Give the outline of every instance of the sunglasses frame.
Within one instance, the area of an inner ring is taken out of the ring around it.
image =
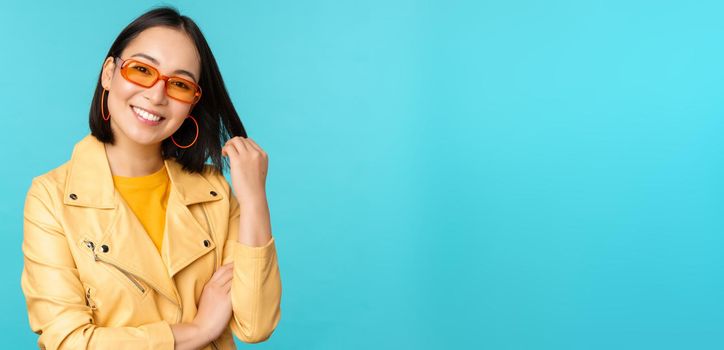
[[[166,95],[170,98],[186,104],[195,104],[200,100],[202,93],[201,87],[196,83],[190,80],[176,76],[167,76],[160,73],[159,69],[151,64],[130,58],[124,59],[117,56],[114,58],[121,59],[120,71],[125,80],[138,86],[149,88],[156,84],[159,80],[163,80],[166,84],[164,91]],[[148,86],[143,85],[128,78],[126,71],[129,62],[137,62],[154,70],[157,76],[155,81]],[[194,100],[190,102],[182,100],[168,94],[168,80],[172,78],[180,80],[188,83],[196,89],[194,93]]]

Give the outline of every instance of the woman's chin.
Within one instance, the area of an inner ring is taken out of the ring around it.
[[[166,137],[158,132],[152,132],[145,130],[134,129],[126,133],[126,138],[130,141],[136,144],[143,146],[153,146],[158,144],[162,142]]]

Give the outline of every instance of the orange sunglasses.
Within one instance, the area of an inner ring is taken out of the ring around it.
[[[167,96],[178,101],[190,104],[195,104],[201,98],[201,88],[195,83],[189,80],[175,76],[170,77],[160,74],[159,70],[153,66],[133,59],[123,59],[116,57],[121,60],[121,74],[127,81],[146,88],[150,88],[159,80],[165,80],[165,89]]]

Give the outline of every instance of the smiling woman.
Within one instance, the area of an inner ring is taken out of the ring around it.
[[[236,349],[232,334],[245,342],[254,343],[268,340],[280,320],[281,283],[265,188],[269,155],[247,134],[229,98],[212,52],[195,22],[171,8],[161,7],[141,15],[121,31],[105,57],[90,110],[90,133],[77,143],[68,162],[33,179],[25,201],[23,250],[24,262],[21,284],[26,299],[31,330],[38,334],[38,347],[45,349]],[[222,174],[227,161],[232,181],[231,186]]]

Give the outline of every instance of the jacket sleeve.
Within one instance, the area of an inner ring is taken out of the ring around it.
[[[174,340],[169,323],[161,321],[136,327],[100,327],[93,324],[93,315],[91,309],[85,302],[84,290],[69,246],[62,228],[54,214],[56,208],[41,178],[34,178],[26,197],[24,209],[24,236],[22,246],[24,258],[24,265],[21,277],[21,285],[26,301],[30,326],[33,332],[39,334],[38,345],[41,349],[159,349],[173,350]]]
[[[231,191],[226,191],[230,201],[230,211],[228,227],[228,234],[224,249],[224,264],[228,263],[233,260],[234,265],[231,292],[231,298],[233,314],[230,324],[233,333],[242,341],[246,343],[258,343],[267,340],[271,335],[279,322],[281,314],[280,304],[281,300],[281,282],[276,253],[275,240],[273,236],[264,246],[256,247],[248,246],[238,242],[240,211],[239,203]]]

